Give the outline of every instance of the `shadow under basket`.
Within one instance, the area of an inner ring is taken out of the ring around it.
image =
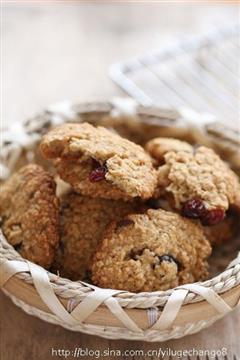
[[[4,292],[20,307],[29,314],[36,316],[48,322],[63,326],[68,329],[101,336],[106,338],[151,341],[163,341],[197,332],[213,323],[231,311],[240,303],[240,271],[239,236],[214,251],[210,261],[211,279],[204,282],[184,285],[165,291],[134,293],[109,289],[102,289],[81,281],[74,282],[56,275],[22,258],[7,241],[4,235],[0,232],[0,284]],[[19,124],[14,124],[3,131],[3,139],[0,162],[2,182],[14,171],[28,162],[43,163],[38,154],[37,149],[41,136],[53,127],[64,122],[86,122],[107,127],[142,145],[151,138],[158,136],[179,138],[194,144],[203,144],[214,148],[230,165],[236,173],[240,175],[240,135],[237,130],[229,129],[220,123],[212,123],[205,119],[191,117],[191,112],[186,113],[153,107],[143,107],[128,99],[113,99],[109,101],[94,101],[76,104],[66,102],[51,106],[38,115]]]

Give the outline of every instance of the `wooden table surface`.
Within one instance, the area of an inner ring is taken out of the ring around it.
[[[108,66],[117,61],[142,52],[147,48],[159,47],[162,41],[172,34],[202,31],[209,25],[220,25],[224,23],[238,21],[239,9],[235,4],[208,4],[180,2],[176,4],[151,2],[147,3],[103,3],[83,2],[76,4],[60,4],[48,3],[36,4],[19,1],[15,3],[4,3],[2,27],[3,33],[3,79],[2,118],[4,124],[22,119],[31,115],[45,105],[64,99],[79,100],[91,97],[109,97],[123,94],[107,77]],[[117,341],[105,340],[97,337],[71,332],[29,316],[19,309],[4,295],[0,292],[1,360],[46,360],[53,359],[52,349],[72,349],[76,347],[86,348],[90,350],[107,349],[123,350],[128,349],[145,350],[162,348],[162,350],[201,349],[212,350],[227,347],[230,360],[235,353],[240,359],[240,309],[236,310],[208,329],[187,337],[162,343],[149,343],[121,340]],[[136,354],[132,356],[117,358],[138,359],[143,358]],[[104,359],[113,359],[111,355]],[[80,358],[90,358],[90,356],[83,356]]]

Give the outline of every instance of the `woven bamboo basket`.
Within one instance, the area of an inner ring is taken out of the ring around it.
[[[145,293],[133,293],[108,289],[102,289],[81,281],[75,282],[60,277],[22,258],[7,241],[1,232],[0,237],[0,282],[3,292],[9,296],[13,302],[29,314],[36,316],[48,322],[60,325],[68,329],[101,336],[107,338],[152,341],[162,341],[173,338],[177,338],[200,331],[233,310],[240,303],[240,268],[239,237],[216,250],[211,260],[211,279],[204,282],[184,285],[170,290]],[[186,109],[175,111],[151,107],[143,107],[128,99],[114,99],[110,101],[95,101],[79,104],[63,103],[52,106],[33,118],[26,120],[21,124],[17,123],[3,130],[0,165],[2,181],[18,168],[28,162],[41,162],[37,149],[41,136],[51,128],[64,122],[88,122],[109,127],[123,135],[142,144],[151,138],[157,136],[170,136],[187,140],[193,143],[202,143],[213,147],[227,160],[236,172],[240,174],[240,154],[239,133],[216,123],[212,123],[210,118],[202,117]]]

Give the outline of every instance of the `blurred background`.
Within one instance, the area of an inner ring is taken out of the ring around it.
[[[2,22],[3,64],[3,79],[2,83],[3,99],[3,118],[5,122],[21,120],[31,115],[45,106],[57,101],[68,99],[74,100],[81,100],[91,97],[108,97],[125,93],[109,78],[109,67],[114,63],[129,59],[153,49],[162,49],[172,38],[209,32],[213,28],[219,28],[239,23],[239,4],[230,2],[220,3],[182,2],[177,3],[165,2],[95,2],[87,1],[74,3],[68,2],[5,2],[3,6]],[[161,90],[158,91],[158,99],[161,105]],[[239,74],[239,61],[236,68]],[[235,97],[235,108],[238,101]]]

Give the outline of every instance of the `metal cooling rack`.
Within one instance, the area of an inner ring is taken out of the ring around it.
[[[140,103],[144,105],[158,105],[163,107],[184,108],[190,108],[198,112],[212,114],[227,123],[237,123],[240,127],[240,25],[234,25],[213,30],[199,36],[185,36],[175,40],[163,48],[145,53],[134,58],[112,65],[110,69],[110,76],[119,86]]]

